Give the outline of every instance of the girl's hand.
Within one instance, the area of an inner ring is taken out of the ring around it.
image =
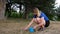
[[[28,29],[25,27],[21,27],[21,30],[23,30],[27,31]]]
[[[27,28],[22,29],[26,31],[29,29]]]

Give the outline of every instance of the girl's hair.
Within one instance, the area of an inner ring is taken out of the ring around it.
[[[41,12],[41,10],[40,12],[38,8],[34,8],[33,10],[35,14],[36,12],[37,16],[40,16]]]

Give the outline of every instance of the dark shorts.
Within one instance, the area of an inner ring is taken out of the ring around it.
[[[48,21],[50,20],[46,21],[45,27],[48,27],[50,25],[50,21]]]

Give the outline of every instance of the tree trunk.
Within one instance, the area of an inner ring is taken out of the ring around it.
[[[25,6],[26,11],[25,9],[25,11],[24,18],[27,19],[28,19],[28,15],[30,11],[31,12],[33,8],[32,5],[27,5],[29,6]]]
[[[28,19],[29,9],[29,7],[26,7],[25,13],[24,16],[25,14],[24,18],[27,19]]]
[[[6,6],[5,0],[0,0],[0,19],[4,19],[5,18],[4,14],[5,16],[5,4]]]

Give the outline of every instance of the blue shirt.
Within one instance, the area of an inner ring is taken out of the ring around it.
[[[39,18],[44,17],[45,21],[48,21],[49,19],[42,11],[41,14],[39,17]],[[34,15],[33,18],[36,18],[37,16],[38,15]]]

